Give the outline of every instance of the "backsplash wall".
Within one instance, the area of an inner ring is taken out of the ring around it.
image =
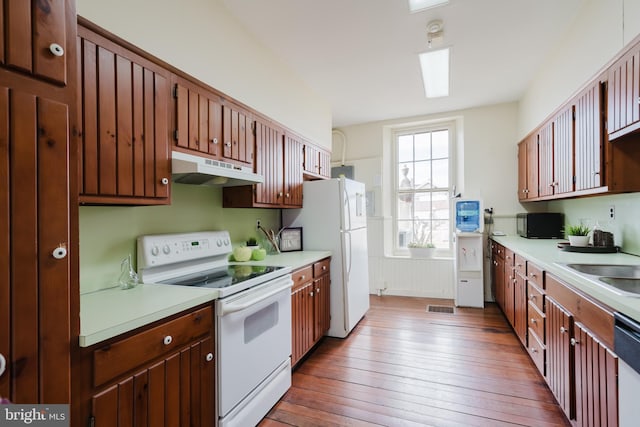
[[[80,245],[80,292],[85,293],[115,286],[120,270],[120,261],[130,253],[136,266],[136,238],[141,235],[210,230],[228,230],[234,246],[250,237],[258,237],[254,226],[257,218],[265,228],[277,229],[279,225],[279,209],[238,209],[222,208],[222,188],[213,187],[172,184],[172,204],[168,206],[146,206],[134,207],[112,206],[80,206],[79,211]]]
[[[565,224],[579,224],[581,219],[588,219],[599,222],[603,226],[609,222],[609,209],[612,205],[615,210],[615,218],[612,222],[622,235],[622,251],[628,253],[640,256],[640,222],[638,216],[640,209],[640,193],[625,194],[584,198],[549,202],[548,211],[557,211],[565,213]]]

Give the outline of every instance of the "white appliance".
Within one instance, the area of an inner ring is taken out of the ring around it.
[[[471,233],[457,232],[455,235],[455,297],[454,301],[456,306],[484,308],[484,290],[483,259],[483,235],[479,233]]]
[[[331,320],[328,336],[345,338],[369,309],[369,291],[365,188],[363,183],[344,178],[338,178],[327,180],[309,181],[303,182],[303,209],[283,210],[283,222],[286,226],[303,227],[304,250],[328,250],[332,252],[331,265],[331,293],[330,304]]]
[[[619,427],[626,427],[637,426],[640,418],[640,407],[637,401],[637,397],[640,390],[640,323],[627,316],[620,313],[614,313],[615,322],[614,327],[614,352],[619,356],[618,365],[618,393]]]
[[[229,265],[227,261],[232,245],[227,231],[145,236],[138,237],[138,272],[144,283],[156,283],[187,286],[207,287],[217,294],[215,334],[216,346],[216,405],[218,418],[215,425],[227,427],[243,427],[257,424],[278,401],[291,385],[291,279],[290,268],[241,265]]]

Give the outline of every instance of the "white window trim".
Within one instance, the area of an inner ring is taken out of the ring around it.
[[[397,240],[398,230],[397,222],[398,198],[397,189],[399,184],[398,157],[398,151],[397,140],[399,136],[424,131],[430,132],[440,129],[447,129],[449,133],[449,196],[452,197],[452,192],[456,187],[455,180],[457,176],[456,167],[456,154],[457,141],[456,130],[458,125],[455,119],[426,122],[418,125],[397,126],[392,129],[391,134],[391,142],[392,148],[391,159],[392,187],[390,192],[391,198],[391,203],[392,241],[390,246],[394,256],[409,256],[409,251],[405,248],[399,248]],[[449,220],[449,232],[450,236],[448,249],[440,248],[436,250],[436,256],[445,257],[453,257],[454,247],[453,235],[455,227],[455,214],[453,205],[450,201]]]

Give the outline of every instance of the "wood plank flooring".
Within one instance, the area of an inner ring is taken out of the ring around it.
[[[427,313],[427,304],[452,305],[451,301],[387,296],[371,296],[371,309],[347,339],[326,338],[314,352],[294,371],[291,388],[259,425],[265,427],[290,425],[302,426],[569,426],[546,384],[495,304],[483,309],[457,308],[455,314]]]

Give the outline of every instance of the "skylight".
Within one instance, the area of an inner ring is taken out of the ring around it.
[[[426,97],[431,98],[449,96],[449,47],[444,49],[434,50],[419,54]]]
[[[409,8],[411,13],[418,12],[427,9],[446,4],[450,1],[448,0],[409,0]]]

